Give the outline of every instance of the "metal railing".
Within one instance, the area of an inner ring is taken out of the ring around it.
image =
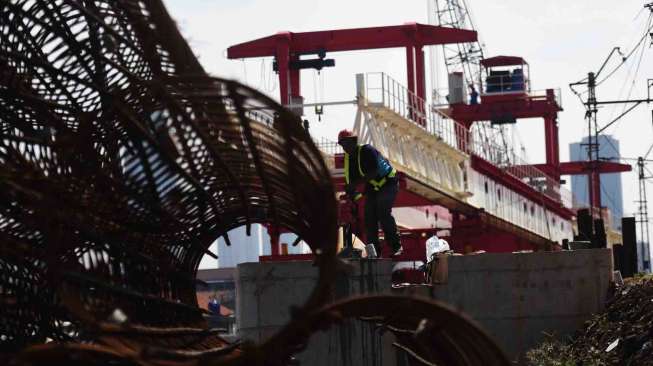
[[[504,171],[528,185],[536,191],[557,201],[561,201],[566,207],[573,207],[573,196],[571,192],[564,187],[560,185],[559,181],[554,179],[541,170],[528,163],[523,157],[515,153],[512,147],[508,146],[501,146],[493,141],[489,141],[482,136],[481,128],[476,126],[470,131],[472,143],[472,152],[476,155],[490,162]]]
[[[531,91],[528,93],[529,99],[536,100],[540,100],[549,98],[549,90],[553,92],[552,96],[558,106],[562,109],[562,96],[561,91],[558,87],[554,89],[544,89]]]
[[[525,98],[532,100],[545,100],[550,97],[548,95],[548,90],[552,90],[553,94],[552,96],[558,106],[562,109],[562,103],[561,90],[557,88],[555,89],[527,90],[523,91],[525,94]],[[442,107],[446,107],[450,105],[448,100],[449,92],[449,88],[439,88],[434,90],[433,89],[432,97],[433,103],[437,106]],[[482,103],[484,97],[490,97],[500,95],[515,95],[516,91],[509,91],[499,92],[481,93],[477,101],[478,103]],[[464,104],[472,104],[470,94],[466,93]]]
[[[314,139],[314,142],[319,149],[324,153],[331,156],[338,154],[342,154],[345,152],[340,145],[336,142],[323,137],[319,139]]]
[[[466,128],[459,123],[444,116],[424,100],[411,92],[401,84],[383,72],[365,73],[365,87],[364,96],[369,106],[382,106],[391,110],[400,116],[415,123],[419,127],[455,149],[468,153],[468,141],[469,135]]]
[[[559,181],[555,180],[539,169],[531,165],[522,157],[514,153],[514,149],[509,146],[500,146],[494,142],[482,138],[477,129],[468,130],[461,124],[444,116],[437,110],[386,74],[381,72],[365,73],[365,91],[359,90],[359,95],[363,96],[369,106],[383,107],[391,110],[402,117],[413,122],[426,132],[436,137],[451,147],[467,154],[474,154],[490,162],[544,195],[561,202],[567,207],[574,207],[574,201],[572,193],[560,185]],[[547,91],[542,92],[530,92],[534,98],[547,97]],[[558,102],[560,93],[559,88],[555,94]]]
[[[491,94],[514,93],[530,93],[530,83],[528,79],[524,80],[524,79],[518,81],[509,79],[510,80],[505,80],[499,77],[494,81],[490,82],[486,82],[483,86],[484,88],[481,93],[482,95],[486,94],[493,95]]]

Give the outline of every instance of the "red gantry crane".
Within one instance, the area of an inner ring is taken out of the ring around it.
[[[542,224],[536,225],[526,222],[516,225],[501,201],[502,189],[507,197],[513,194],[530,207],[530,213],[542,212],[540,220],[548,222],[548,215],[554,215],[561,221],[569,221],[574,214],[561,204],[557,179],[542,190],[541,183],[532,182],[545,174],[539,171],[526,182],[519,166],[499,167],[480,152],[480,144],[469,137],[469,128],[473,122],[507,117],[521,118],[544,116],[554,122],[559,108],[553,94],[535,97],[529,95],[527,76],[521,79],[521,92],[494,94],[492,90],[482,93],[482,102],[476,105],[468,105],[463,99],[446,110],[434,112],[425,103],[424,47],[430,45],[454,44],[477,41],[477,35],[475,31],[411,23],[405,25],[295,33],[285,32],[232,46],[228,50],[228,58],[240,58],[274,56],[279,75],[281,103],[288,105],[297,99],[301,104],[300,70],[306,68],[320,68],[334,65],[333,60],[324,59],[328,52],[399,47],[406,48],[407,92],[395,93],[403,87],[384,75],[381,88],[394,88],[392,92],[384,89],[381,103],[365,102],[366,92],[359,90],[359,109],[364,115],[369,129],[382,115],[393,120],[386,124],[375,135],[385,134],[384,140],[412,138],[414,142],[407,140],[380,148],[404,173],[401,179],[401,189],[395,207],[411,207],[433,205],[445,207],[453,213],[453,220],[449,238],[454,249],[460,250],[469,246],[490,251],[507,251],[525,249],[552,248],[563,232],[571,232],[570,223],[554,233],[544,230]],[[415,250],[407,250],[408,256],[424,257],[423,244],[426,235],[417,235]],[[515,59],[499,57],[485,61],[486,67],[505,66],[499,64]],[[496,208],[482,208],[481,196],[491,196]],[[278,241],[272,234],[273,256],[279,254]],[[471,195],[476,195],[480,209],[466,199]],[[446,140],[442,134],[443,127],[451,131],[452,139]],[[485,180],[485,192],[478,186],[471,188],[472,183],[478,184],[479,179]],[[447,159],[436,166],[414,166]],[[419,143],[429,143],[433,150],[423,150]],[[303,59],[307,54],[318,54],[318,59]],[[446,122],[441,119],[446,113],[453,121]],[[340,187],[342,178],[336,173],[336,184]],[[442,183],[443,179],[454,179],[451,185]],[[336,170],[340,168],[340,157],[336,156]],[[356,79],[365,85],[365,76]],[[401,145],[400,151],[387,151]],[[496,188],[488,190],[488,181]],[[417,130],[409,125],[418,125]],[[381,141],[374,141],[376,147]]]
[[[292,32],[284,32],[228,47],[227,56],[232,59],[273,56],[276,60],[279,78],[280,100],[283,105],[288,105],[294,98],[301,98],[300,79],[300,70],[304,68],[319,68],[335,64],[324,59],[327,52],[332,52],[392,48],[406,48],[407,83],[408,90],[423,100],[425,99],[425,79],[424,46],[473,42],[478,37],[475,31],[456,29],[416,23],[407,23],[402,25],[332,30],[296,33]],[[318,55],[319,59],[303,60],[301,55]]]
[[[373,143],[401,171],[400,190],[395,207],[439,206],[448,209],[452,217],[448,238],[453,249],[460,251],[468,249],[500,252],[529,249],[553,249],[564,239],[573,236],[571,221],[574,213],[562,193],[560,175],[583,170],[583,162],[559,164],[557,113],[562,110],[558,96],[552,88],[540,93],[531,91],[528,65],[522,57],[500,56],[480,60],[479,82],[480,100],[469,101],[464,97],[451,99],[449,107],[436,109],[426,104],[424,46],[477,42],[476,31],[413,23],[402,25],[295,33],[284,32],[229,47],[227,55],[232,59],[273,56],[275,60],[280,82],[280,100],[283,105],[303,104],[300,85],[300,71],[306,68],[318,69],[335,65],[334,60],[324,58],[331,52],[403,47],[406,51],[407,82],[405,88],[384,74],[378,72],[381,100],[370,100],[368,79],[375,76],[369,73],[357,75],[358,112],[355,127],[365,142]],[[546,146],[546,164],[532,165],[512,159],[506,161],[494,159],[503,152],[493,147],[492,143],[475,138],[470,130],[474,122],[491,121],[495,124],[515,123],[518,118],[544,118]],[[401,232],[410,240],[403,240],[405,254],[403,260],[424,260],[424,243],[426,237],[437,230],[412,228]],[[342,186],[341,155],[335,154],[334,178],[337,188]],[[272,228],[272,256],[279,258],[278,229]],[[304,55],[318,55],[308,60]]]

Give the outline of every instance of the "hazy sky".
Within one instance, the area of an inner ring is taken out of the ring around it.
[[[561,88],[564,111],[559,115],[561,154],[562,161],[568,160],[570,142],[577,141],[587,133],[583,107],[569,89],[568,84],[584,78],[589,71],[596,71],[614,46],[619,46],[627,54],[645,31],[650,15],[642,0],[585,0],[581,1],[557,0],[538,1],[530,0],[466,0],[473,13],[475,24],[486,47],[486,56],[503,55],[520,55],[529,62],[533,89]],[[287,30],[296,32],[329,29],[400,24],[413,21],[427,23],[427,1],[341,0],[266,1],[254,0],[166,0],[167,6],[205,68],[215,76],[236,79],[278,98],[277,80],[271,69],[271,59],[226,60],[226,49],[231,45]],[[302,71],[302,90],[307,102],[353,99],[355,93],[354,74],[362,72],[384,71],[403,84],[406,78],[405,53],[403,49],[382,50],[327,54],[336,60],[336,67],[324,70],[319,78],[313,70]],[[617,73],[596,89],[599,100],[627,98],[638,63],[639,67],[630,98],[646,98],[646,78],[653,78],[650,43],[647,38],[640,63],[640,52],[633,54]],[[620,141],[622,157],[636,157],[644,154],[653,141],[653,125],[651,121],[651,107],[643,104],[607,131]],[[333,138],[337,130],[353,125],[354,109],[349,107],[325,107],[325,114],[320,123],[311,113],[307,116],[316,135]],[[532,163],[544,162],[543,123],[537,120],[529,120],[521,123],[516,129]],[[635,173],[627,173],[623,175],[624,196],[624,215],[632,215],[636,210],[637,182]],[[598,122],[602,125],[621,112],[623,106],[602,107]],[[620,62],[616,57],[608,65],[605,75]],[[653,201],[653,184],[649,184],[648,190]]]

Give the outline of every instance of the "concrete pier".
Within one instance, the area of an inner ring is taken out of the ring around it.
[[[429,297],[446,303],[466,313],[478,322],[515,361],[521,359],[525,351],[545,339],[544,332],[559,335],[570,334],[581,326],[584,321],[603,308],[612,277],[611,253],[609,248],[573,251],[524,253],[489,253],[474,255],[448,257],[448,283],[435,285],[413,285],[395,289],[391,288],[391,272],[393,264],[390,260],[351,261],[351,271],[347,274],[340,274],[336,282],[334,300],[360,294],[390,293]],[[258,341],[266,340],[290,319],[289,306],[303,304],[316,283],[318,270],[306,261],[288,262],[246,263],[238,266],[236,277],[238,337]],[[313,335],[306,350],[296,357],[305,365],[404,365],[402,358],[391,344],[394,336],[387,334],[382,339],[370,325],[359,321],[350,321],[327,332]]]
[[[429,286],[412,286],[396,289],[394,293],[429,297],[446,303],[464,312],[478,322],[498,343],[513,360],[521,359],[525,352],[545,339],[545,333],[560,336],[571,334],[595,313],[603,309],[613,273],[611,249],[592,249],[572,251],[523,253],[487,253],[476,255],[448,257],[448,283]]]
[[[290,307],[302,305],[306,300],[315,286],[318,274],[317,268],[312,266],[310,261],[246,263],[238,265],[236,277],[236,298],[238,337],[259,342],[263,341],[272,335],[290,320]],[[354,320],[344,323],[326,332],[321,332],[313,335],[306,350],[295,357],[304,365],[364,365],[396,365],[395,349],[391,345],[394,336],[387,334],[382,339],[370,324]],[[371,260],[357,260],[347,261],[350,265],[348,273],[339,274],[334,285],[334,300],[364,294],[391,293],[391,272],[393,264],[389,259]]]

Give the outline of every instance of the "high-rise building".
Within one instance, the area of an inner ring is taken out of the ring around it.
[[[622,183],[620,173],[607,173],[601,175],[601,201],[602,205],[609,208],[612,216],[612,227],[617,230],[621,230],[621,219],[623,215]],[[579,205],[589,206],[588,177],[584,175],[575,175],[571,177],[572,191]],[[619,158],[620,154],[619,141],[609,135],[599,135],[599,157],[604,159]],[[588,157],[587,148],[588,138],[586,137],[581,140],[583,141],[570,144],[570,161],[587,161]]]

